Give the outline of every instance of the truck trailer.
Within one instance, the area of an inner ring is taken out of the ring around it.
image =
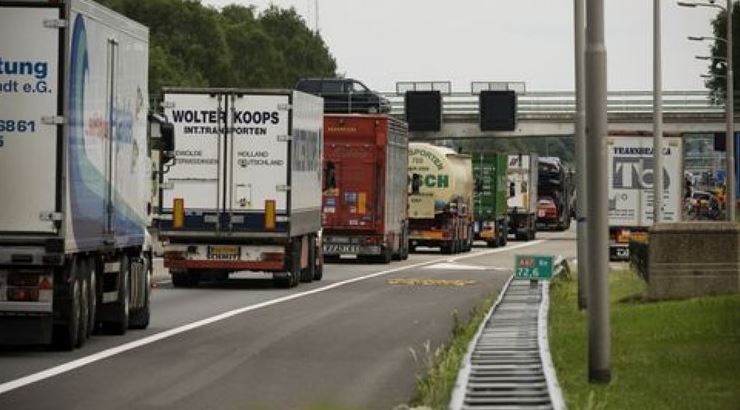
[[[227,279],[231,273],[239,271],[259,271],[272,274],[277,286],[286,287],[321,279],[323,271],[321,248],[321,192],[323,136],[323,103],[321,98],[293,90],[208,89],[164,88],[164,115],[173,122],[176,134],[175,163],[164,170],[157,219],[159,239],[163,241],[164,265],[169,268],[174,287],[196,287],[202,279]]]
[[[324,119],[324,148],[323,209],[322,216],[324,257],[335,258],[346,256],[365,257],[388,264],[391,259],[402,260],[408,257],[407,171],[408,167],[408,131],[405,123],[387,115],[356,115],[325,114]]]
[[[653,184],[654,162],[653,137],[651,133],[625,133],[620,134],[613,133],[608,136],[607,141],[609,183],[608,187],[609,215],[610,260],[624,260],[629,258],[629,242],[631,238],[644,237],[653,222]],[[663,222],[680,222],[682,217],[683,167],[683,146],[681,137],[663,137],[664,166],[663,171],[664,188],[663,193]]]
[[[147,134],[148,102],[148,29],[93,2],[85,0],[0,2],[0,265],[0,344],[56,344],[65,350],[81,346],[101,322],[113,333],[122,334],[129,328],[147,328],[149,321],[150,260],[146,238],[149,221],[151,163],[148,154]]]
[[[506,177],[507,173],[507,155],[495,153],[474,153],[472,157],[475,182],[474,197],[474,239],[485,241],[489,247],[505,246],[507,242],[508,230],[507,183]]]
[[[574,189],[571,173],[558,157],[538,157],[538,199],[539,203],[536,224],[538,230],[550,230],[563,231],[569,229],[571,220]]]
[[[508,155],[507,168],[508,199],[507,200],[509,220],[509,234],[515,235],[516,240],[530,241],[536,238],[536,219],[538,203],[537,189],[538,185],[538,158],[535,153],[525,154]]]
[[[424,143],[409,143],[409,178],[410,188],[408,200],[410,232],[409,236],[410,250],[414,251],[417,246],[439,247],[442,253],[448,254],[468,251],[472,248],[473,236],[473,178],[472,161],[469,155],[459,154],[451,149]]]

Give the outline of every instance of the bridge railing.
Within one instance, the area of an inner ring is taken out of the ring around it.
[[[559,91],[547,91],[533,92],[529,91],[518,95],[517,109],[519,114],[573,114],[575,110],[575,96],[573,92]],[[724,113],[724,106],[713,103],[707,91],[663,91],[663,112],[668,113]],[[652,91],[610,91],[607,96],[607,109],[609,113],[651,113],[653,109],[653,102]],[[478,94],[457,92],[443,95],[443,115],[468,114],[478,114]],[[403,115],[404,111],[404,95],[395,93],[382,93],[390,100],[392,108],[392,114]]]

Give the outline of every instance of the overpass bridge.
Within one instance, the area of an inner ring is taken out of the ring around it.
[[[532,92],[518,93],[517,126],[514,131],[481,131],[479,127],[478,95],[471,93],[454,93],[442,94],[442,130],[435,132],[411,132],[412,140],[433,140],[463,138],[541,137],[574,136],[575,96],[573,92],[559,91],[548,91]],[[724,106],[712,104],[707,91],[663,91],[664,130],[665,134],[705,134],[725,131],[725,115]],[[614,131],[631,131],[652,132],[653,127],[652,102],[652,91],[610,91],[608,95],[608,112],[609,130]],[[391,114],[400,118],[405,118],[404,105],[404,95],[399,93],[383,93],[391,102],[392,109]]]

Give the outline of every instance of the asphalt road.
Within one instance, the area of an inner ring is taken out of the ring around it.
[[[443,255],[434,252],[414,254],[406,261],[383,265],[347,263],[326,265],[324,280],[287,290],[273,289],[271,280],[258,274],[241,274],[225,283],[206,284],[197,289],[175,289],[165,281],[153,291],[151,327],[143,331],[130,331],[124,336],[95,335],[84,348],[71,352],[57,352],[39,348],[0,349],[0,409],[272,409],[313,408],[390,409],[413,398],[416,375],[424,371],[428,355],[450,338],[454,313],[463,318],[486,297],[496,295],[511,273],[514,253],[552,254],[572,258],[576,255],[573,230],[563,233],[539,233],[537,242],[511,242],[503,249],[476,248],[469,254]]]

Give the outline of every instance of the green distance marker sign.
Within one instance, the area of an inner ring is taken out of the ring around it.
[[[552,278],[554,267],[554,256],[536,255],[515,255],[515,261],[514,278],[517,279],[544,280],[548,280]]]

